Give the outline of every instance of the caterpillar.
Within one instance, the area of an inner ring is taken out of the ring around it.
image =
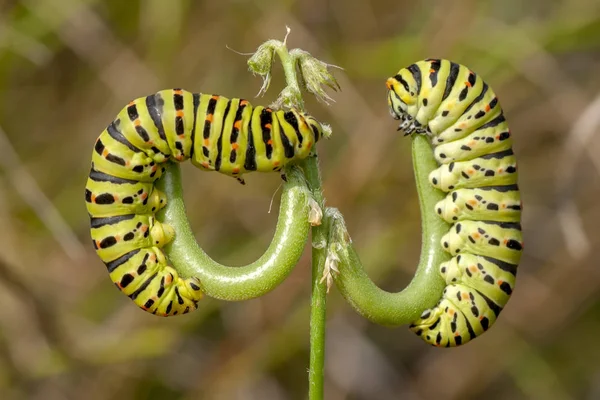
[[[245,99],[230,99],[216,95],[193,93],[179,89],[171,89],[134,100],[127,105],[97,138],[92,155],[91,169],[85,189],[85,200],[91,223],[91,237],[96,252],[106,266],[114,284],[141,308],[153,314],[164,316],[183,314],[195,309],[203,295],[201,282],[195,277],[182,278],[168,262],[161,248],[175,236],[173,228],[156,220],[154,214],[166,204],[167,200],[164,194],[154,187],[154,183],[166,169],[160,165],[168,161],[182,162],[188,159],[201,170],[216,171],[235,178],[243,184],[243,173],[255,171],[263,172],[280,171],[286,165],[307,157],[313,146],[324,134],[322,125],[310,115],[294,109],[277,111],[260,106],[254,107]]]
[[[440,246],[453,257],[439,266],[439,272],[447,285],[438,304],[422,313],[419,319],[410,325],[410,329],[431,345],[445,347],[461,345],[484,333],[494,323],[513,292],[517,270],[523,247],[520,219],[522,205],[517,180],[517,164],[512,148],[511,134],[501,107],[492,89],[477,75],[465,66],[441,59],[427,59],[404,68],[386,81],[388,106],[392,117],[401,121],[398,129],[406,135],[417,134],[425,135],[430,139],[434,156],[440,166],[429,174],[430,185],[449,194],[436,204],[434,212],[451,225],[449,232],[442,238]]]

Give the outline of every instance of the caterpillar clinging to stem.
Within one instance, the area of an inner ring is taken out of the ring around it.
[[[234,177],[243,184],[243,174],[254,171],[265,172],[280,171],[287,165],[307,157],[314,145],[325,133],[320,123],[306,113],[297,110],[277,111],[260,106],[254,107],[246,100],[188,92],[180,89],[166,90],[130,102],[98,137],[92,155],[92,165],[85,192],[86,205],[91,218],[91,234],[94,248],[107,267],[113,282],[141,308],[154,314],[165,316],[183,314],[195,309],[202,294],[202,284],[196,277],[182,278],[168,262],[161,248],[172,240],[175,233],[173,228],[156,220],[155,213],[166,205],[168,199],[153,185],[164,171],[164,162],[191,160],[194,165],[205,171],[216,171]]]
[[[388,100],[391,116],[402,121],[398,129],[408,134],[426,135],[431,141],[435,158],[440,166],[429,175],[430,185],[449,194],[432,209],[421,212],[435,212],[452,227],[438,244],[453,257],[439,265],[439,271],[446,284],[442,297],[436,306],[423,312],[418,320],[411,323],[411,329],[431,345],[448,347],[463,344],[484,332],[493,324],[509,299],[514,287],[517,269],[523,248],[520,220],[521,204],[517,178],[517,164],[512,148],[511,134],[496,95],[480,77],[466,67],[446,60],[427,59],[404,68],[387,80]]]

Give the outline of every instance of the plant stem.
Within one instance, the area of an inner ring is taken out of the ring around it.
[[[433,155],[428,138],[422,135],[413,135],[412,143],[413,163],[422,219],[422,242],[421,257],[415,275],[409,285],[402,292],[392,293],[382,290],[373,283],[365,272],[361,262],[347,236],[342,216],[336,209],[326,209],[326,218],[332,218],[332,229],[341,248],[338,255],[340,259],[339,267],[340,273],[334,275],[337,287],[345,298],[361,315],[378,324],[392,326],[405,325],[417,319],[424,310],[433,307],[440,299],[445,283],[438,271],[440,263],[448,260],[451,256],[444,251],[439,241],[451,226],[441,219],[434,211],[435,204],[446,196],[443,192],[434,188],[428,181],[429,173],[438,167]]]
[[[312,231],[312,288],[310,330],[310,353],[309,376],[309,400],[316,400],[323,399],[324,389],[324,368],[326,324],[326,307],[327,293],[324,285],[320,283],[327,255],[326,246],[320,246],[327,241],[327,225],[323,223],[319,226],[313,226]],[[303,163],[303,168],[314,200],[324,209],[324,200],[321,187],[321,178],[316,152]]]
[[[309,209],[308,204],[309,193],[304,182],[304,177],[298,168],[286,168],[287,181],[283,186],[279,216],[274,236],[267,250],[258,260],[246,266],[234,268],[219,264],[207,255],[198,245],[187,219],[183,197],[179,164],[169,162],[163,177],[157,181],[156,187],[165,193],[168,199],[167,205],[156,214],[159,220],[174,227],[176,232],[174,240],[164,248],[169,261],[182,277],[195,276],[199,278],[202,291],[208,296],[220,299],[233,301],[250,299],[263,295],[276,287],[287,277],[302,255],[308,236],[309,223],[308,218]]]
[[[315,244],[325,244],[327,237],[326,225],[312,227],[312,284],[310,330],[309,392],[309,400],[322,400],[324,395],[324,368],[326,321],[326,303],[327,295],[325,286],[319,282],[323,274],[326,257],[326,246],[315,246]],[[296,64],[297,58],[291,56],[285,44],[281,43],[275,50],[281,61],[285,75],[287,86],[282,92],[282,104],[296,107],[304,112],[304,104],[301,94],[296,72]],[[321,179],[316,150],[300,164],[303,169],[314,200],[318,203],[319,207],[324,211],[324,200],[321,185]]]

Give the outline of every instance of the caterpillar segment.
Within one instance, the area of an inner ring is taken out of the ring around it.
[[[449,347],[464,344],[486,331],[495,321],[512,294],[523,246],[520,221],[522,208],[518,183],[517,163],[512,148],[512,137],[498,99],[492,89],[477,75],[466,67],[447,60],[427,59],[402,69],[387,81],[389,110],[391,115],[400,121],[399,129],[406,134],[426,134],[431,141],[433,154],[440,166],[429,175],[430,185],[449,194],[436,205],[433,211],[452,226],[439,245],[453,257],[439,266],[439,272],[447,285],[437,305],[423,312],[420,318],[411,324],[410,329],[427,342],[437,347]]]
[[[307,114],[295,110],[283,111],[252,105],[245,99],[229,99],[221,96],[188,92],[181,89],[171,89],[134,100],[125,106],[97,139],[92,154],[92,164],[85,190],[85,201],[91,221],[91,234],[93,245],[98,255],[106,265],[113,283],[141,308],[155,315],[167,316],[184,314],[197,308],[197,303],[203,297],[201,281],[194,277],[183,277],[169,264],[161,248],[175,236],[173,228],[156,220],[154,214],[166,205],[168,200],[164,194],[154,187],[154,183],[164,172],[163,164],[168,161],[182,162],[188,159],[197,167],[206,171],[217,171],[244,183],[243,174],[254,171],[263,172],[280,171],[284,166],[307,157],[315,144],[323,135],[323,128],[319,122]]]

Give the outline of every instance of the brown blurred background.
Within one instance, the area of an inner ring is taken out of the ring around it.
[[[336,73],[343,90],[329,108],[306,96],[309,112],[333,126],[333,138],[319,145],[327,204],[341,209],[369,275],[385,289],[399,291],[411,278],[419,256],[420,236],[419,216],[410,158],[410,141],[399,136],[386,108],[384,80],[402,67],[425,57],[445,57],[470,66],[494,88],[510,121],[520,165],[526,247],[514,296],[491,331],[467,346],[451,350],[431,348],[405,328],[389,329],[372,324],[358,316],[334,289],[329,296],[326,377],[326,399],[600,399],[600,273],[596,248],[600,241],[600,2],[591,0],[474,1],[334,0],[242,1],[0,0],[0,399],[305,399],[307,387],[310,276],[309,251],[283,285],[263,298],[236,304],[205,299],[198,311],[184,317],[163,319],[144,313],[115,289],[90,243],[83,192],[94,139],[129,100],[171,87],[250,99],[256,104],[273,102],[284,81],[279,66],[266,98],[254,99],[262,82],[247,72],[246,59],[224,47],[247,53],[269,38],[283,39],[286,23],[293,29],[287,43],[346,69]],[[213,258],[233,266],[251,262],[265,250],[275,228],[276,212],[268,213],[270,200],[280,181],[276,174],[247,175],[247,187],[218,174],[202,173],[188,164],[184,166],[186,205],[199,242]]]

